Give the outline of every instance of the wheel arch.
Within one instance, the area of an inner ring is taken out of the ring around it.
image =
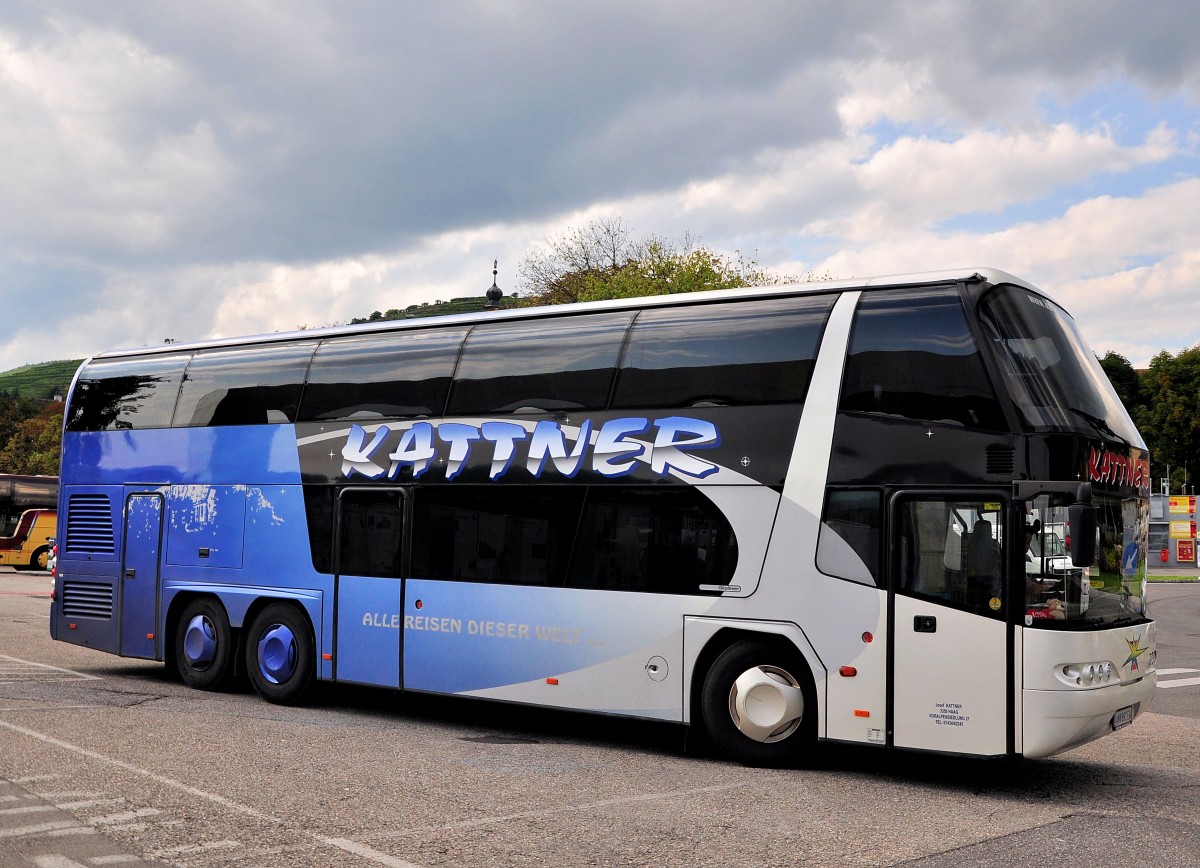
[[[229,619],[229,611],[223,600],[216,593],[194,590],[187,590],[174,594],[170,599],[164,615],[164,627],[163,660],[171,654],[171,644],[183,612],[191,602],[200,599],[208,599],[222,607]],[[230,620],[230,627],[235,636],[239,631]]]
[[[691,662],[691,670],[685,673],[684,683],[685,695],[684,699],[685,723],[690,725],[701,721],[701,706],[704,680],[717,658],[726,650],[738,642],[747,639],[759,641],[800,657],[806,666],[797,675],[805,680],[816,705],[816,729],[818,739],[826,736],[825,713],[826,709],[825,692],[826,668],[800,628],[795,624],[783,622],[763,622],[687,617],[685,621],[684,639],[685,659]]]
[[[36,569],[47,570],[50,551],[50,545],[43,545],[36,548],[33,552],[30,558],[29,565],[30,569]],[[46,560],[43,564],[41,560],[44,554]]]
[[[272,603],[286,603],[295,607],[308,621],[318,653],[321,646],[321,623],[322,597],[320,593],[294,594],[261,588],[221,588],[219,592],[211,586],[190,583],[182,584],[164,585],[164,598],[167,602],[164,614],[164,636],[173,637],[181,614],[191,601],[200,598],[210,598],[224,609],[234,638],[234,677],[240,677],[245,674],[243,663],[246,629],[261,610]],[[318,659],[317,678],[322,676]],[[170,651],[164,645],[164,660]]]

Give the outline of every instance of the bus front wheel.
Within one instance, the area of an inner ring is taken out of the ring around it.
[[[705,677],[702,692],[702,713],[706,729],[716,746],[729,757],[750,766],[775,766],[795,762],[815,741],[815,704],[806,666],[797,652],[784,650],[777,644],[747,638],[733,644],[719,655]]]
[[[315,665],[313,632],[307,616],[293,604],[273,602],[260,611],[254,618],[246,638],[245,651],[246,670],[257,693],[266,700],[277,704],[290,705],[300,702],[311,687],[314,677]]]
[[[191,601],[185,608],[176,626],[174,646],[174,659],[177,670],[184,683],[191,687],[203,690],[216,690],[225,684],[231,672],[234,657],[232,632],[224,608],[215,600],[203,598]]]
[[[35,550],[28,566],[32,569],[44,570],[48,569],[50,552],[49,547],[44,546]]]

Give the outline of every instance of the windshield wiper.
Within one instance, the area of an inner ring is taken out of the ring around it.
[[[1088,413],[1078,408],[1072,407],[1067,407],[1069,411],[1074,413],[1088,422],[1099,431],[1106,433],[1117,439],[1122,439],[1108,424],[1105,420],[1101,418]]]

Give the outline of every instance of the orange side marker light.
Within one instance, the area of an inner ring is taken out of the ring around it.
[[[840,675],[844,677],[855,677],[857,674],[857,669],[852,666],[841,666],[839,670]]]
[[[857,717],[866,718],[870,718],[870,712],[867,710],[859,709],[855,709],[853,714]]]
[[[555,677],[550,677],[546,678],[547,685],[555,686],[559,684],[559,679]]]

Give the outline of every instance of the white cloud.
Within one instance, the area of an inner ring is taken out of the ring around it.
[[[755,14],[697,14],[693,5],[610,4],[602,11],[568,5],[384,6],[350,17],[328,3],[157,5],[131,17],[118,6],[63,0],[51,16],[17,5],[0,13],[0,160],[13,169],[0,174],[0,300],[8,308],[48,294],[58,301],[50,320],[0,335],[0,368],[123,345],[277,330],[337,321],[422,301],[484,292],[497,256],[502,288],[512,291],[521,255],[545,236],[600,216],[622,216],[638,234],[691,235],[723,253],[739,249],[780,271],[848,276],[970,264],[994,264],[1035,280],[1068,303],[1097,347],[1128,346],[1130,358],[1195,342],[1196,171],[1200,56],[1191,45],[1200,10],[1148,0],[1140,6],[924,4],[773,4]],[[1104,99],[1072,105],[1098,87]]]
[[[192,84],[187,74],[174,62],[121,33],[85,27],[74,29],[58,24],[54,38],[36,42],[20,41],[0,30],[0,109],[6,120],[0,127],[0,162],[22,170],[0,173],[0,225],[10,237],[23,238],[25,250],[45,247],[66,251],[71,258],[91,259],[97,250],[123,255],[143,253],[175,240],[180,229],[222,198],[236,172],[205,121],[150,125],[143,122],[146,113],[170,114],[173,99]]]

